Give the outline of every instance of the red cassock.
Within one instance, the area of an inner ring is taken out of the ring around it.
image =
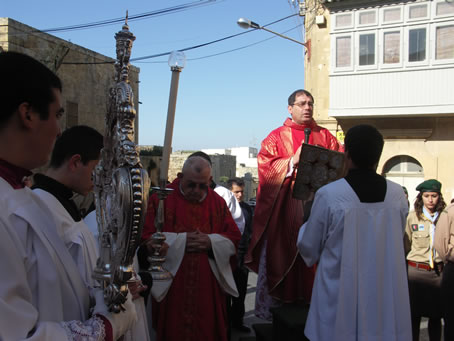
[[[226,295],[218,283],[210,267],[207,253],[186,253],[165,298],[159,303],[153,300],[153,326],[157,333],[158,341],[227,340],[227,328]],[[219,234],[232,241],[236,248],[241,237],[240,233],[224,200],[212,190],[208,188],[208,194],[202,202],[196,203],[189,202],[184,198],[179,189],[179,180],[177,179],[167,187],[175,190],[165,199],[165,222],[163,232],[169,232],[178,233],[199,231],[208,234]],[[156,231],[154,223],[158,205],[157,195],[153,195],[150,199],[142,239],[146,240]]]
[[[328,130],[317,125],[314,121],[309,125],[299,125],[294,123],[288,118],[283,125],[270,133],[263,141],[258,156],[258,166],[259,184],[253,224],[253,233],[246,261],[247,266],[254,271],[258,272],[260,257],[264,241],[267,240],[266,259],[267,282],[269,290],[269,295],[284,302],[293,302],[302,299],[309,303],[311,294],[315,272],[315,267],[306,267],[302,259],[298,254],[296,243],[298,233],[303,221],[303,208],[301,200],[292,199],[292,192],[296,174],[295,170],[291,176],[287,177],[289,162],[298,148],[304,141],[304,128],[311,128],[311,133],[308,144],[316,145],[336,151],[343,151],[343,147]]]

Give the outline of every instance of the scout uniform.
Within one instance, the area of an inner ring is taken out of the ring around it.
[[[437,223],[437,230],[435,236],[434,247],[446,264],[443,271],[441,287],[441,294],[443,299],[444,311],[444,319],[445,327],[444,331],[445,335],[445,340],[454,340],[454,307],[452,303],[454,300],[454,292],[452,289],[454,286],[454,223],[454,204],[450,204],[444,212]]]
[[[413,328],[413,332],[419,329],[420,318],[423,316],[436,319],[442,318],[441,291],[441,273],[443,266],[442,260],[433,246],[436,227],[439,215],[445,213],[435,212],[431,214],[423,207],[422,217],[420,218],[415,211],[410,212],[407,218],[404,241],[408,270],[410,300]],[[435,192],[440,193],[441,187],[441,183],[433,179],[422,182],[416,189],[420,192]]]

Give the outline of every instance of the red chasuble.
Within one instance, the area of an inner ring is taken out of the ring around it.
[[[298,254],[296,243],[299,230],[302,224],[303,216],[302,202],[291,197],[296,174],[295,170],[291,177],[286,177],[290,160],[304,140],[304,128],[311,128],[311,133],[308,144],[316,145],[336,151],[343,151],[343,147],[328,130],[317,125],[314,121],[309,125],[298,125],[288,118],[283,125],[270,133],[263,141],[258,156],[258,164],[259,186],[253,224],[253,233],[245,263],[254,271],[258,272],[260,257],[264,241],[267,240],[266,260],[267,280],[269,291],[269,295],[284,302],[291,302],[302,299],[309,303],[311,294],[315,272],[315,267],[308,268]]]
[[[227,341],[226,295],[218,283],[210,267],[207,253],[186,253],[165,298],[159,303],[153,300],[153,326],[157,333],[158,341],[189,341],[212,340]],[[165,223],[163,232],[171,232],[178,233],[198,231],[209,234],[219,234],[231,240],[236,247],[241,237],[240,233],[224,200],[209,188],[206,198],[202,202],[196,203],[189,202],[184,198],[179,189],[179,180],[177,179],[167,187],[175,189],[165,200]],[[142,239],[147,240],[155,231],[154,221],[158,205],[158,198],[154,194],[150,199]]]

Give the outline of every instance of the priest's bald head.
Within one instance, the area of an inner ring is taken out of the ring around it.
[[[186,160],[183,166],[182,172],[178,174],[180,181],[180,189],[185,198],[189,201],[194,202],[200,202],[206,197],[208,189],[212,179],[211,172],[211,165],[207,160],[199,156],[193,156]]]

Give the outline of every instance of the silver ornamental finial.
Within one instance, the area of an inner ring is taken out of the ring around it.
[[[134,277],[134,272],[132,266],[136,249],[139,245],[142,229],[145,219],[149,188],[148,174],[143,170],[135,140],[134,122],[136,115],[133,92],[129,82],[129,63],[132,46],[135,36],[130,32],[127,23],[128,13],[121,31],[115,33],[117,59],[115,63],[115,84],[110,90],[110,97],[105,121],[106,125],[104,141],[104,147],[101,153],[101,159],[95,171],[95,195],[100,243],[100,255],[93,276],[103,284],[107,304],[110,310],[116,312],[120,312],[128,294],[127,281]]]

